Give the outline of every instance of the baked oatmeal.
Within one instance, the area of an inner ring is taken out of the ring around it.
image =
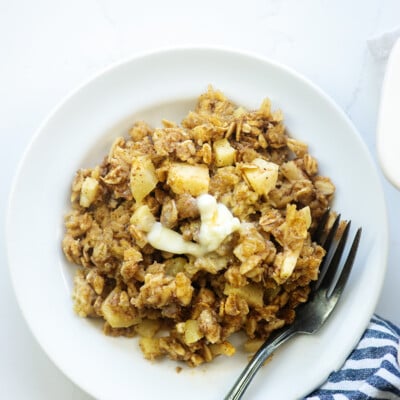
[[[252,352],[275,330],[294,321],[297,306],[308,300],[310,282],[317,279],[324,249],[311,240],[310,234],[329,205],[335,189],[330,179],[319,175],[317,160],[309,154],[306,144],[287,135],[281,111],[272,111],[270,101],[264,100],[258,110],[250,111],[238,106],[210,87],[198,100],[196,107],[179,123],[163,120],[162,127],[154,128],[141,121],[135,123],[127,136],[117,138],[101,164],[93,168],[78,170],[72,185],[71,210],[65,217],[66,230],[62,245],[65,255],[70,262],[80,266],[75,276],[73,293],[74,309],[79,316],[104,319],[103,333],[112,336],[140,336],[139,344],[146,358],[151,360],[165,356],[194,366],[211,361],[218,355],[233,355],[236,349],[229,340],[232,334],[240,331],[246,334],[245,350]]]

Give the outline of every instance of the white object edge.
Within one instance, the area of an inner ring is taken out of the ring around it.
[[[400,189],[400,95],[400,39],[398,39],[394,46],[389,58],[383,83],[377,130],[377,150],[380,164],[384,174],[390,183],[398,189]]]

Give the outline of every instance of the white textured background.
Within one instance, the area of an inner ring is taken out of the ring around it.
[[[71,90],[100,69],[113,62],[140,52],[176,45],[216,45],[255,52],[287,64],[312,80],[331,96],[345,111],[358,129],[375,159],[375,130],[381,86],[386,59],[375,59],[368,51],[367,40],[400,26],[400,2],[396,0],[249,0],[245,1],[225,0],[180,1],[90,0],[14,0],[0,0],[0,191],[0,321],[0,397],[6,399],[52,400],[91,399],[66,379],[53,365],[42,352],[31,335],[19,311],[12,290],[6,263],[4,229],[8,193],[17,164],[32,135],[48,112]],[[400,302],[400,195],[382,179],[390,218],[390,244],[387,279],[376,312],[400,325],[398,306]]]

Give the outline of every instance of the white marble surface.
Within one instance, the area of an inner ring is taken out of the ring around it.
[[[66,379],[38,347],[21,315],[12,292],[6,261],[3,229],[8,193],[17,164],[33,133],[50,109],[68,92],[104,66],[133,54],[166,46],[185,45],[216,45],[252,51],[287,64],[312,80],[331,96],[345,111],[355,124],[375,159],[375,128],[385,60],[372,57],[367,46],[367,40],[400,27],[400,2],[396,0],[268,0],[228,1],[204,0],[196,2],[173,0],[165,1],[149,0],[145,2],[132,0],[35,0],[0,0],[0,139],[0,180],[1,184],[0,213],[0,316],[2,323],[0,334],[0,386],[1,398],[20,400],[74,399],[87,400],[91,398]],[[400,194],[382,179],[390,220],[390,243],[387,274],[383,292],[377,308],[379,314],[399,324],[400,284]]]

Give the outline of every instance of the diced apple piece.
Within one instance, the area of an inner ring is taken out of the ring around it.
[[[81,206],[86,208],[90,206],[93,202],[97,196],[99,188],[99,182],[95,179],[91,177],[86,177],[83,183],[82,184],[80,196],[80,204]]]
[[[189,345],[196,342],[201,339],[204,335],[203,334],[200,330],[198,321],[196,320],[188,320],[185,322],[184,329],[184,340],[187,345]]]
[[[283,252],[283,260],[280,273],[280,277],[284,280],[288,279],[292,273],[296,265],[299,255],[297,251],[287,250]]]
[[[139,342],[139,345],[141,349],[144,354],[144,357],[149,360],[153,360],[157,357],[161,355],[160,347],[159,343],[159,339],[157,338],[142,337]]]
[[[253,189],[257,194],[266,196],[275,186],[278,178],[278,174],[279,166],[276,164],[265,160],[260,158],[256,158],[252,163],[242,165],[242,170],[245,178],[248,183]]]
[[[136,324],[142,320],[138,316],[136,310],[130,305],[129,300],[127,293],[116,287],[107,297],[104,301],[101,306],[101,311],[105,320],[109,323],[112,328],[124,328],[129,327]]]
[[[295,205],[287,205],[284,227],[283,248],[284,249],[281,260],[282,263],[280,269],[280,278],[284,280],[288,279],[293,272],[302,249],[305,239],[307,238],[308,230],[311,224],[311,215],[309,206],[303,208],[297,211]]]
[[[140,230],[144,232],[149,232],[151,229],[155,221],[155,217],[154,216],[147,205],[140,205],[135,211],[132,215],[130,219],[130,223],[134,225]]]
[[[235,294],[243,298],[250,306],[261,307],[264,305],[263,300],[264,290],[262,286],[258,284],[252,283],[242,287],[235,287],[225,283],[224,294],[227,296],[231,294]]]
[[[148,156],[139,156],[134,159],[132,163],[131,171],[130,176],[130,186],[131,192],[134,198],[137,203],[141,203],[144,198],[156,187],[158,180],[156,174],[155,168],[151,160]]]
[[[213,355],[214,356],[223,355],[230,356],[234,355],[236,350],[235,349],[233,345],[229,342],[227,341],[223,341],[225,342],[210,345],[210,349]]]
[[[157,333],[160,328],[161,325],[159,320],[155,320],[145,319],[135,326],[135,331],[142,337],[152,338]]]
[[[167,184],[169,185],[174,193],[179,194],[188,193],[196,197],[201,194],[208,192],[210,178],[209,177],[209,171],[207,166],[203,164],[192,165],[181,163],[172,163],[168,172]]]
[[[230,144],[228,140],[225,138],[214,142],[213,146],[215,157],[215,163],[217,167],[222,167],[229,166],[234,164],[236,151]]]

